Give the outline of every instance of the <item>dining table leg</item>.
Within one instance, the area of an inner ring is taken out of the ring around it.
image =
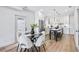
[[[51,31],[50,29],[49,36],[51,40]]]
[[[54,38],[56,41],[57,42],[58,35],[57,31],[54,31]]]
[[[56,43],[57,41],[57,36],[56,38]]]

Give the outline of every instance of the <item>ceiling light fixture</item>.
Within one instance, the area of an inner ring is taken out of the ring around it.
[[[68,6],[70,8],[73,6]]]

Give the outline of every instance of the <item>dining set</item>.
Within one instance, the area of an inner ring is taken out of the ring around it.
[[[43,50],[46,51],[45,48],[45,31],[38,32],[40,31],[38,29],[34,31],[34,33],[29,32],[27,31],[28,32],[18,33],[21,35],[19,35],[17,43],[18,43],[17,50],[19,52],[27,52],[25,51],[30,52],[41,52],[41,46]]]
[[[52,35],[53,35],[56,42],[58,41],[58,38],[61,38],[63,34],[63,28],[58,26],[54,27],[51,27],[49,31],[49,36],[51,40]]]

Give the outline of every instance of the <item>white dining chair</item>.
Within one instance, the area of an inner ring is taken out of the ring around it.
[[[45,31],[43,31],[41,32],[44,37],[45,37]]]
[[[39,34],[39,27],[37,27],[35,28],[34,29],[35,34]]]
[[[33,46],[33,44],[30,39],[31,38],[29,38],[25,35],[23,34],[19,37],[18,42],[18,49],[17,49],[19,52],[19,48],[21,52],[23,48],[24,49],[26,49],[23,51],[27,51],[25,50],[29,51],[29,48],[30,50]]]
[[[58,31],[56,32],[58,33],[60,38],[62,37],[63,33],[63,29],[62,28]]]
[[[44,46],[45,40],[45,32],[42,32],[42,34],[37,40],[35,44],[36,48],[37,46],[38,51],[40,51],[40,47],[43,46],[45,52],[45,44]]]

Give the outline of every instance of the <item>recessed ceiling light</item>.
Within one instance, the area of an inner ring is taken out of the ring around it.
[[[68,6],[70,8],[73,6]]]
[[[29,8],[26,6],[23,7],[24,11],[25,10]]]

